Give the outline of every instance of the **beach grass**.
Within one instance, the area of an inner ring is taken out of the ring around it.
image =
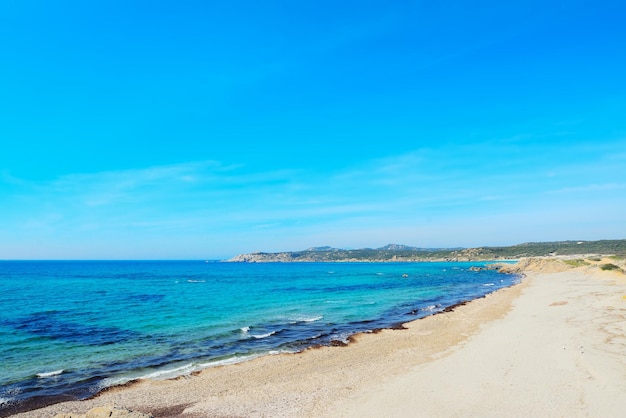
[[[600,265],[600,269],[604,271],[612,271],[614,270],[621,271],[621,268],[618,266],[614,264],[610,263],[608,263]]]
[[[564,263],[570,266],[574,267],[578,267],[587,266],[591,264],[583,259],[574,259],[572,260],[563,260]]]

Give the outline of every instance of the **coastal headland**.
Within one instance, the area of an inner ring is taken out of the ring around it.
[[[530,242],[509,246],[493,247],[489,246],[472,248],[422,248],[396,244],[391,244],[378,248],[344,249],[333,248],[328,246],[310,248],[300,251],[276,252],[256,252],[236,255],[227,262],[246,262],[250,263],[267,262],[412,262],[435,261],[471,261],[514,260],[522,258],[544,256],[563,256],[613,254],[626,255],[626,240],[599,240],[597,241],[566,241],[544,242]]]
[[[134,416],[175,417],[359,417],[450,416],[511,417],[520,416],[619,417],[626,411],[626,263],[622,257],[557,257],[525,259],[502,269],[525,274],[521,284],[504,289],[437,314],[404,325],[404,329],[355,335],[347,346],[310,349],[298,354],[269,355],[239,364],[211,368],[195,374],[165,381],[145,380],[110,389],[87,401],[62,403],[15,415],[21,417],[84,417],[87,411],[118,411],[121,416]]]

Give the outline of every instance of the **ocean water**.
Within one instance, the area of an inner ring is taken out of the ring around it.
[[[261,355],[300,351],[311,346],[347,341],[351,334],[389,327],[436,313],[451,305],[476,298],[520,281],[518,277],[490,270],[476,272],[468,269],[482,263],[262,263],[256,264],[191,261],[2,261],[0,265],[0,416],[62,400],[87,398],[108,387],[140,378],[171,378],[209,367],[242,361]]]

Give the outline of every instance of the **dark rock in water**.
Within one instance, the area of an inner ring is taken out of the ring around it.
[[[449,306],[443,309],[442,312],[451,312],[455,310],[456,308],[467,304],[467,301],[463,301]]]

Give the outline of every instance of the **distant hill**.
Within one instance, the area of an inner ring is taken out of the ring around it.
[[[388,245],[379,248],[376,250],[385,251],[403,251],[418,250],[418,248],[412,247],[406,245],[396,244],[386,244]]]
[[[397,244],[388,244],[375,250],[382,251],[407,251],[430,252],[447,251],[460,250],[464,247],[444,248],[431,248],[413,247],[405,245]]]
[[[324,246],[320,247],[312,247],[305,250],[303,251],[310,252],[329,251],[340,251],[340,249],[335,248],[328,246]]]
[[[497,247],[457,248],[420,248],[397,244],[391,244],[375,249],[368,248],[358,249],[339,249],[327,246],[310,248],[302,251],[270,253],[260,252],[239,255],[226,261],[233,262],[331,262],[386,261],[469,261],[515,259],[523,257],[585,254],[626,255],[626,240],[601,240],[597,241],[567,241],[545,242],[530,242],[511,246]]]

